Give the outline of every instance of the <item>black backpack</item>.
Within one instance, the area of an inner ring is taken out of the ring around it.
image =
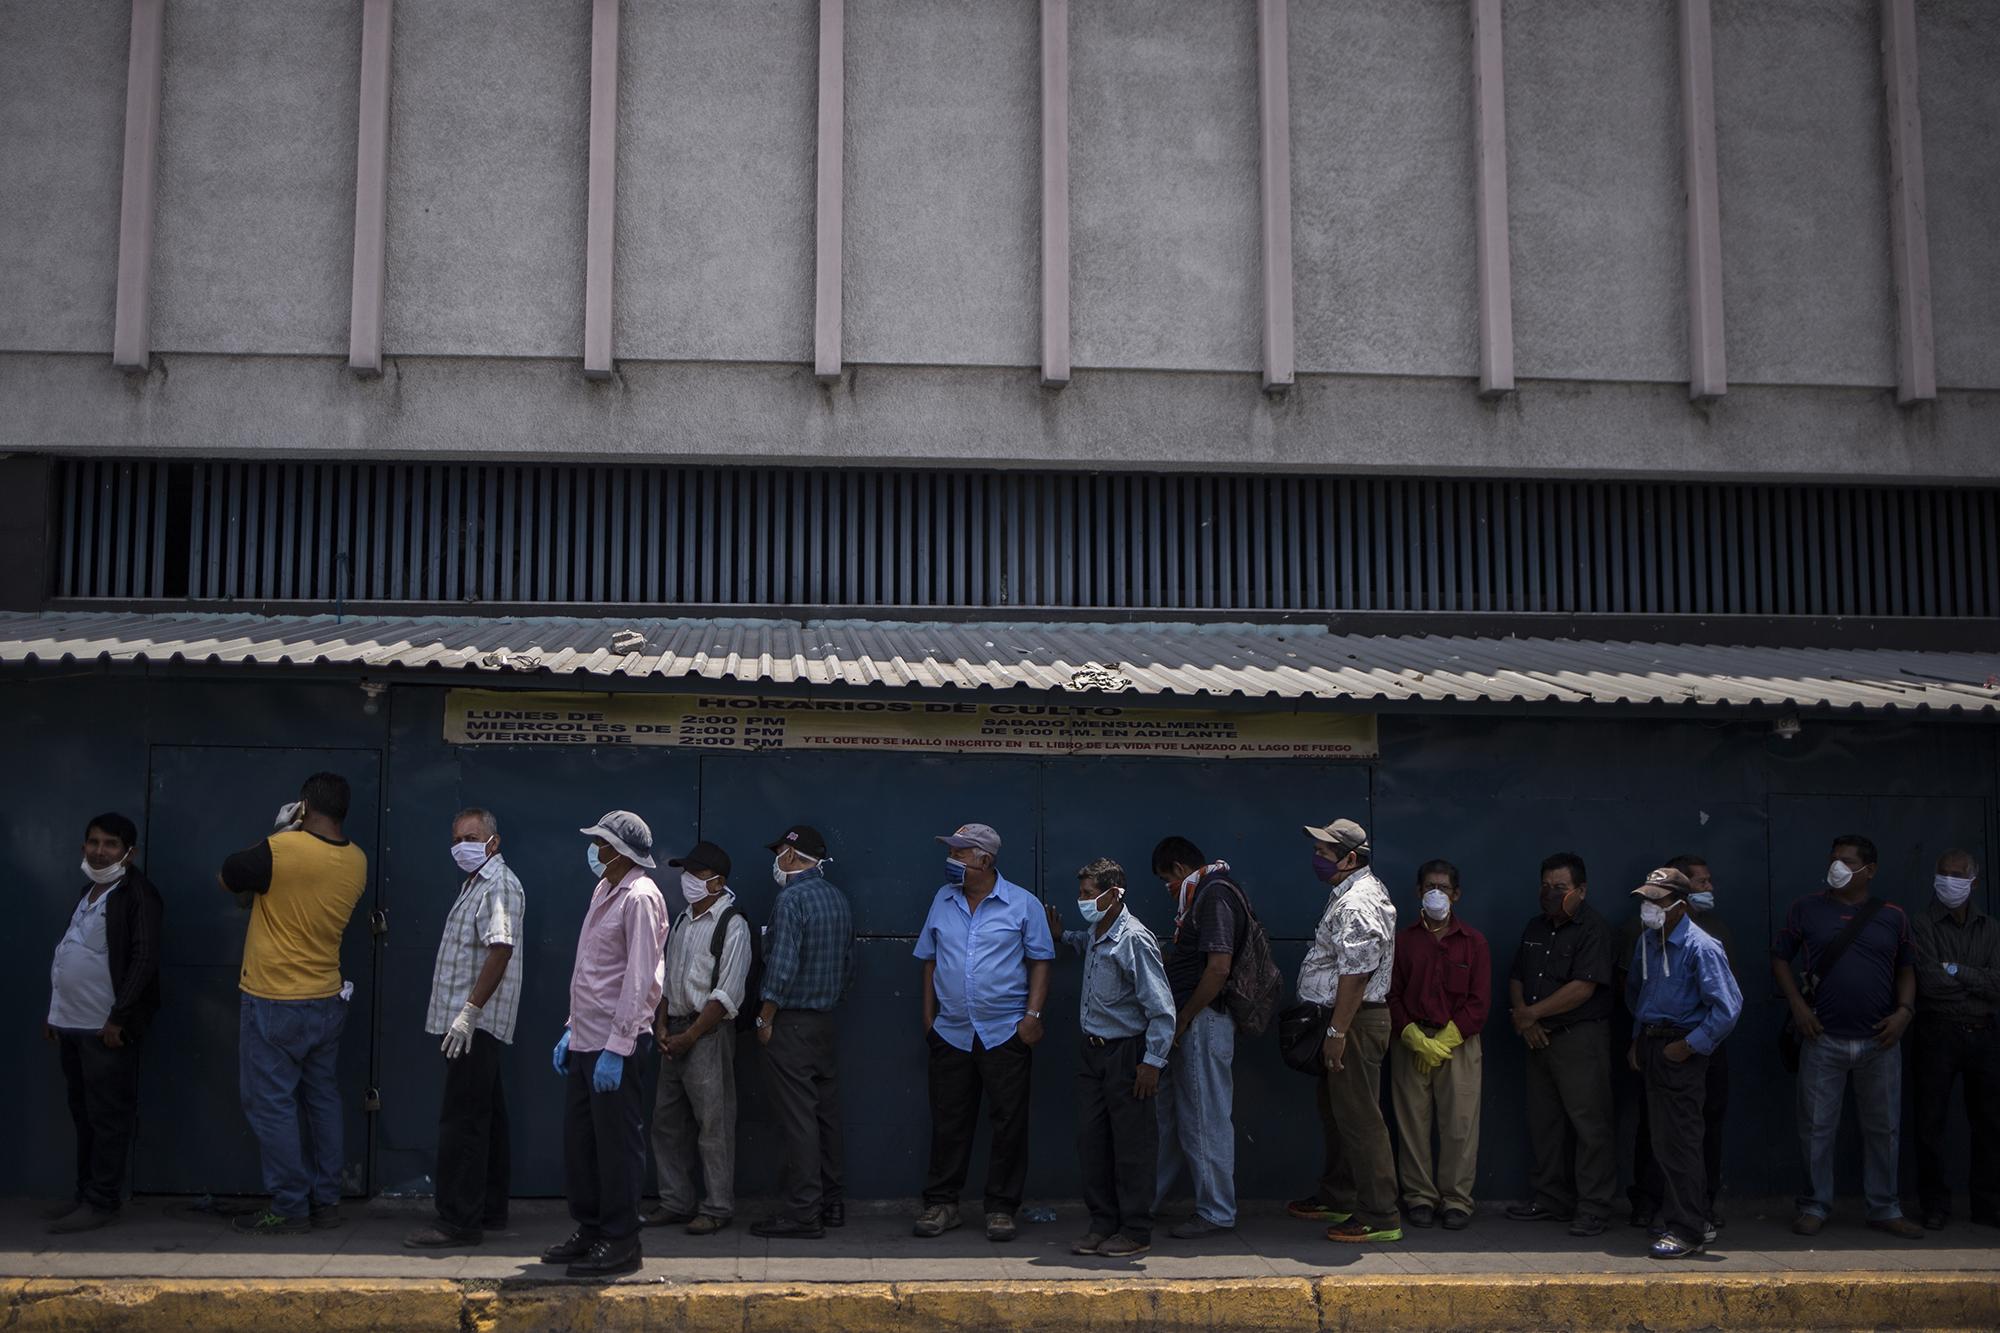
[[[710,942],[712,967],[710,985],[712,991],[718,981],[722,957],[730,924],[733,919],[743,919],[749,932],[750,960],[746,975],[743,998],[733,1023],[738,1032],[754,1031],[756,1018],[761,1008],[761,984],[764,968],[761,932],[749,922],[746,914],[733,901],[718,917]]]
[[[1226,1009],[1238,1029],[1250,1035],[1260,1035],[1268,1029],[1283,997],[1285,978],[1273,959],[1268,935],[1240,887],[1231,880],[1218,878],[1206,887],[1226,887],[1235,897],[1236,905],[1241,909],[1244,925],[1223,994]]]

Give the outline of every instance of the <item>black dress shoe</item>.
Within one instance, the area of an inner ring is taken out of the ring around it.
[[[591,1245],[585,1255],[568,1265],[567,1276],[583,1278],[615,1276],[639,1271],[642,1260],[641,1249],[636,1235],[622,1240],[601,1239]]]
[[[1571,1219],[1568,1229],[1568,1234],[1574,1237],[1585,1238],[1601,1235],[1606,1228],[1605,1219],[1592,1214],[1579,1212]]]
[[[1935,1231],[1944,1229],[1948,1221],[1948,1215],[1941,1211],[1925,1212],[1922,1218],[1922,1224],[1925,1229]]]
[[[1571,1214],[1561,1212],[1533,1203],[1519,1203],[1509,1205],[1505,1211],[1506,1217],[1519,1221],[1551,1221],[1562,1222],[1571,1220]]]
[[[584,1228],[578,1228],[565,1240],[545,1250],[542,1256],[542,1262],[550,1264],[567,1263],[580,1259],[588,1253],[596,1237]]]
[[[759,1221],[749,1228],[750,1234],[765,1238],[802,1239],[818,1239],[824,1236],[824,1225],[801,1223],[788,1218],[774,1217]]]
[[[1436,1212],[1430,1204],[1417,1204],[1405,1209],[1403,1216],[1404,1220],[1414,1227],[1427,1228],[1434,1226],[1436,1219]]]
[[[845,1216],[843,1201],[835,1201],[825,1204],[822,1208],[820,1215],[821,1225],[826,1228],[839,1228],[844,1226]]]

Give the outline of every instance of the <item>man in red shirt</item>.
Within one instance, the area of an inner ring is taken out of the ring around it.
[[[1392,1104],[1397,1125],[1405,1220],[1426,1228],[1439,1219],[1447,1229],[1461,1229],[1471,1224],[1479,1132],[1482,1067],[1480,1034],[1488,1014],[1491,979],[1490,951],[1484,936],[1458,919],[1459,873],[1451,863],[1435,859],[1421,866],[1416,880],[1422,908],[1417,921],[1397,934],[1388,1000],[1392,1029],[1399,1036],[1391,1076]],[[1435,1121],[1438,1143],[1433,1170],[1432,1129]]]

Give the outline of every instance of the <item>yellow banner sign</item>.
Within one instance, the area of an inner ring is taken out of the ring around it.
[[[452,744],[677,746],[732,751],[823,749],[930,750],[935,752],[1243,758],[1371,759],[1379,754],[1373,715],[1138,708],[1103,702],[1035,703],[785,698],[665,694],[604,695],[454,690],[448,692],[443,737]]]

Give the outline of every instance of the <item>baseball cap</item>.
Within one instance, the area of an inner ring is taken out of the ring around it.
[[[596,824],[579,830],[582,834],[602,838],[621,854],[627,857],[640,867],[651,869],[657,867],[652,855],[653,840],[648,825],[640,817],[629,811],[615,810],[606,813]]]
[[[682,857],[668,862],[670,868],[689,868],[710,870],[727,878],[731,872],[731,862],[726,852],[714,843],[705,840],[696,842],[693,848]]]
[[[1677,897],[1687,897],[1693,892],[1692,883],[1683,871],[1670,866],[1657,868],[1650,872],[1642,884],[1630,892],[1634,895],[1659,903]]]
[[[1315,840],[1336,845],[1347,851],[1371,851],[1367,832],[1359,823],[1348,819],[1336,819],[1324,827],[1304,826],[1304,833]]]
[[[1001,836],[990,826],[978,823],[968,823],[960,826],[954,833],[947,835],[938,835],[935,840],[953,849],[975,848],[996,857],[1001,847]]]
[[[827,858],[827,845],[818,831],[809,825],[795,824],[777,839],[767,845],[767,849],[775,853],[780,852],[788,848],[815,860],[822,860]]]

